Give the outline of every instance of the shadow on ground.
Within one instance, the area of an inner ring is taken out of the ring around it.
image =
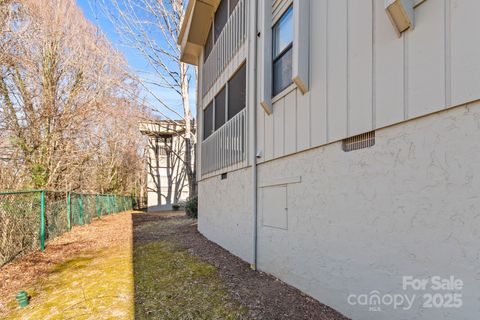
[[[133,262],[135,290],[135,315],[137,319],[306,319],[331,320],[348,319],[336,311],[303,294],[303,293],[264,273],[251,270],[248,264],[202,236],[197,230],[196,221],[187,218],[184,214],[176,212],[166,213],[146,213],[133,215]]]
[[[187,218],[182,212],[150,213],[137,212],[114,215],[97,220],[88,226],[78,227],[48,243],[46,252],[34,252],[0,269],[0,319],[142,319],[307,319],[330,320],[347,319],[332,309],[303,294],[299,291],[266,274],[251,270],[248,264],[202,236],[197,230],[196,221]],[[31,296],[31,304],[25,309],[17,308],[14,295],[20,290],[26,290]]]
[[[135,319],[240,319],[245,318],[246,310],[235,300],[228,293],[227,287],[220,278],[218,270],[213,266],[190,254],[179,236],[183,227],[193,224],[195,222],[184,217],[184,213],[174,212],[166,213],[145,213],[132,215],[133,225],[133,260],[135,299]]]

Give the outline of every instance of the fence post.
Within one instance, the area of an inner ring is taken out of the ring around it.
[[[79,219],[80,225],[84,225],[84,214],[83,201],[83,197],[81,193],[79,196],[78,203],[79,201]]]
[[[40,247],[41,251],[45,251],[45,191],[41,191],[40,200]]]
[[[71,230],[71,196],[70,192],[67,192],[67,221],[68,229]]]
[[[99,219],[101,217],[101,213],[100,206],[98,204],[98,194],[96,194],[95,196],[95,200],[97,215]]]

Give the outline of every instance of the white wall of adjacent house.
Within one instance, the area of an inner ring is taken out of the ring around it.
[[[480,258],[478,248],[480,241],[480,165],[480,128],[480,42],[475,38],[480,28],[480,0],[437,0],[415,1],[415,27],[397,35],[386,13],[384,0],[310,0],[310,37],[303,47],[309,49],[308,90],[304,95],[294,84],[272,99],[271,115],[259,106],[263,95],[261,82],[271,77],[264,69],[263,36],[294,0],[264,0],[256,2],[260,9],[259,33],[249,32],[249,45],[258,36],[258,69],[248,75],[248,87],[258,78],[258,101],[248,104],[249,116],[256,112],[257,119],[258,191],[258,267],[355,319],[430,320],[477,319],[480,312]],[[251,262],[253,222],[251,162],[244,168],[236,168],[224,179],[217,175],[230,169],[206,176],[199,175],[199,230],[208,238],[245,260]],[[422,308],[423,294],[444,292],[402,290],[402,277],[428,278],[436,275],[446,278],[452,275],[463,281],[462,308]],[[410,310],[395,310],[385,305],[375,312],[365,306],[349,304],[348,295],[368,295],[376,291],[382,294],[416,294],[416,299]],[[372,131],[376,134],[374,147],[348,152],[342,151],[342,139]],[[204,103],[216,94],[215,90],[223,85],[221,79],[207,94]],[[247,64],[254,62],[249,50],[240,54],[247,54]],[[272,4],[271,12],[265,13],[264,1]],[[248,102],[252,99],[253,90],[249,90]]]
[[[189,193],[188,181],[185,176],[184,167],[181,165],[182,159],[170,154],[170,161],[167,161],[167,155],[166,148],[160,137],[157,146],[155,137],[149,137],[148,158],[146,163],[147,195],[147,207],[149,212],[171,210],[173,204],[182,204],[188,199]],[[185,152],[184,148],[179,149],[178,145],[182,145],[181,141],[182,137],[174,136],[172,144],[174,151],[182,158]],[[171,175],[171,180],[167,177]],[[175,164],[171,163],[175,160]],[[171,190],[169,197],[169,189]]]

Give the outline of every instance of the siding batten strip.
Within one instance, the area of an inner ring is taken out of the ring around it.
[[[376,34],[375,30],[376,26],[376,9],[375,5],[376,1],[372,0],[372,28],[371,30],[372,34],[372,89],[371,95],[372,99],[372,123],[371,128],[372,130],[376,128],[376,111],[377,105],[376,107],[377,102],[376,95]]]
[[[444,0],[445,10],[445,44],[445,108],[449,108],[452,103],[452,87],[451,83],[452,79],[451,72],[452,68],[451,53],[451,20],[452,22],[451,15],[451,0]]]
[[[407,120],[409,115],[409,87],[408,89],[409,81],[409,77],[408,66],[409,68],[408,59],[408,34],[407,32],[403,34],[403,47],[404,71],[404,91],[403,89],[404,95],[404,120]]]
[[[350,1],[346,0],[346,17],[347,15],[346,24],[346,79],[346,106],[347,110],[346,115],[346,120],[347,124],[346,129],[347,133],[346,131],[347,138],[350,134],[350,79],[350,54],[349,50],[350,32],[350,14],[349,5]]]

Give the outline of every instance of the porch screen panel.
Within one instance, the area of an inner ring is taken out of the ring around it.
[[[217,130],[225,123],[226,107],[226,87],[224,87],[215,97],[215,130]]]
[[[228,0],[221,0],[220,4],[219,5],[215,14],[214,29],[214,34],[215,42],[216,42],[222,31],[228,20],[229,15],[228,10]]]
[[[244,64],[234,75],[231,79],[228,84],[229,88],[228,101],[228,119],[232,118],[246,107],[246,64]]]
[[[229,8],[229,14],[231,14],[235,8],[239,1],[240,0],[228,0],[230,1]]]
[[[204,140],[210,136],[213,132],[213,101],[209,103],[209,105],[204,109],[203,124],[203,138]]]
[[[209,56],[213,48],[213,29],[211,26],[208,37],[205,44],[204,53],[204,63],[206,60]]]

